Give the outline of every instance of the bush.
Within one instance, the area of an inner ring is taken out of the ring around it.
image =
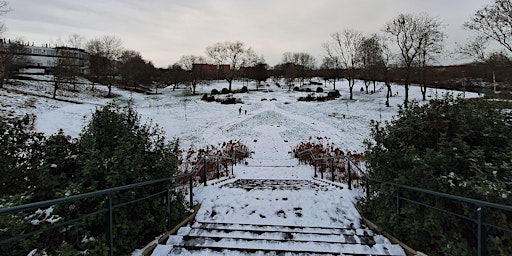
[[[130,108],[122,109],[115,105],[107,105],[93,114],[91,122],[82,131],[78,145],[80,152],[79,160],[83,167],[79,176],[81,192],[87,192],[172,176],[177,169],[178,141],[167,143],[160,128],[146,124],[140,124],[140,118],[134,110]],[[121,254],[129,253],[137,246],[151,240],[155,235],[165,231],[167,216],[167,211],[162,198],[156,197],[151,200],[142,201],[129,207],[119,208],[115,214],[115,226],[114,230],[116,251]],[[163,184],[150,186],[113,195],[113,200],[116,204],[150,195],[169,189],[172,184]],[[95,208],[103,207],[102,201],[98,201]],[[94,231],[99,234],[103,232],[103,228]],[[176,220],[182,216],[172,216]],[[179,202],[173,206],[181,207]],[[103,221],[102,217],[97,221]]]
[[[37,181],[37,169],[41,161],[44,147],[42,147],[45,139],[43,135],[29,130],[32,124],[32,120],[28,115],[21,119],[5,119],[0,116],[0,166],[1,170],[0,181],[0,194],[5,195],[16,195],[25,192],[34,186]]]
[[[329,91],[327,97],[330,99],[335,99],[341,96],[340,92],[338,91],[340,90],[336,90],[334,91]]]
[[[316,90],[317,93],[321,93],[324,92],[323,88],[321,87],[317,87]]]
[[[373,141],[367,141],[366,159],[369,165],[371,177],[377,180],[393,182],[466,197],[504,204],[512,204],[510,188],[512,177],[511,171],[512,147],[512,116],[497,105],[488,101],[456,99],[448,95],[446,98],[432,101],[424,106],[414,103],[407,109],[400,109],[397,119],[382,125],[374,121],[372,132]],[[410,203],[405,203],[401,208],[401,212],[408,213],[398,221],[394,204],[396,193],[391,188],[381,186],[378,193],[374,194],[364,202],[366,215],[413,247],[434,255],[469,255],[474,254],[477,241],[476,227],[473,223]],[[455,212],[475,216],[476,207],[447,200],[402,192],[406,197]],[[511,234],[505,235],[495,230],[488,230],[491,254],[512,255],[512,248],[503,245],[511,242]],[[487,211],[487,221],[499,220],[500,224],[510,227],[511,214]]]
[[[29,120],[1,120],[0,125],[1,153],[0,160],[5,171],[0,176],[1,186],[11,193],[2,193],[0,205],[10,206],[78,194],[171,176],[177,171],[178,140],[167,142],[160,128],[147,124],[140,124],[140,119],[134,110],[130,108],[122,109],[115,105],[107,105],[94,113],[90,122],[83,130],[78,139],[72,139],[61,132],[46,138],[40,134],[28,130]],[[115,254],[127,254],[150,241],[181,219],[186,211],[180,196],[175,195],[167,196],[174,185],[168,182],[133,190],[128,190],[112,195],[113,203],[117,204],[159,193],[165,192],[163,195],[114,209],[114,217]],[[106,251],[104,234],[105,230],[105,221],[103,213],[76,223],[0,247],[0,255],[26,255],[33,249],[38,248],[37,255],[50,255],[56,251],[61,255],[73,255],[79,252],[86,252],[90,255],[105,255]],[[2,238],[11,237],[51,225],[51,219],[59,223],[105,209],[105,198],[101,197],[56,206],[34,212],[28,212],[0,218],[0,226],[2,230]],[[85,237],[90,242],[84,243]]]
[[[221,93],[222,94],[227,94],[232,93],[232,91],[226,88],[222,88]]]
[[[242,93],[247,93],[248,91],[248,90],[247,86],[243,86],[240,91]]]

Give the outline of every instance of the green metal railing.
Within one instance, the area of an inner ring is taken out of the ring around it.
[[[114,244],[113,235],[113,210],[127,205],[165,194],[170,195],[169,188],[145,197],[136,199],[118,204],[114,204],[112,195],[119,192],[149,186],[154,186],[161,183],[170,182],[180,179],[188,178],[188,188],[190,208],[194,207],[193,190],[193,178],[197,176],[202,170],[203,182],[205,187],[207,184],[207,158],[216,158],[217,164],[217,178],[220,178],[219,159],[223,159],[231,161],[232,167],[236,164],[236,155],[242,153],[247,156],[246,151],[235,150],[231,157],[212,155],[208,155],[200,159],[191,171],[187,173],[159,179],[106,189],[67,197],[21,205],[8,208],[0,209],[0,217],[18,214],[23,212],[27,212],[50,207],[97,197],[104,197],[106,208],[69,220],[13,237],[0,240],[0,246],[43,233],[78,222],[85,219],[101,214],[105,214],[106,221],[105,230],[106,243],[109,249],[109,255],[113,255]],[[169,203],[169,198],[167,198],[167,206]]]
[[[348,189],[352,191],[353,183],[352,176],[354,173],[357,177],[362,178],[366,175],[349,156],[343,155],[339,155],[327,157],[316,157],[311,149],[309,149],[296,153],[298,157],[306,155],[309,157],[314,168],[314,177],[318,177],[318,172],[320,172],[321,179],[324,179],[324,173],[322,170],[318,171],[318,162],[322,162],[322,163],[326,162],[330,164],[331,180],[333,183],[335,180],[335,168],[334,161],[338,159],[345,159],[347,166],[346,170],[348,175],[347,177],[348,181],[347,180]],[[357,169],[351,169],[354,165]]]
[[[402,202],[406,202],[415,204],[463,219],[474,223],[477,228],[477,250],[478,256],[484,256],[488,255],[487,235],[487,229],[490,228],[512,234],[512,230],[508,227],[496,225],[486,221],[485,211],[502,211],[512,215],[512,206],[493,203],[475,199],[458,196],[434,191],[416,187],[408,186],[391,182],[385,182],[373,179],[354,162],[349,156],[343,155],[319,158],[315,157],[312,150],[307,150],[297,153],[298,156],[307,155],[311,160],[315,168],[315,177],[317,177],[317,161],[323,161],[344,158],[346,159],[347,171],[349,176],[348,183],[349,189],[352,189],[351,173],[355,172],[363,181],[367,199],[371,193],[370,183],[379,184],[395,188],[396,213],[398,218],[402,215],[401,210]],[[433,196],[454,202],[472,204],[476,214],[476,218],[451,211],[409,198],[404,195],[406,191],[414,192],[417,196],[418,194]],[[331,164],[331,178],[334,182],[334,168]],[[323,180],[323,171],[321,177]]]

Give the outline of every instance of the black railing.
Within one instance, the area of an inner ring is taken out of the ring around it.
[[[334,182],[335,180],[335,161],[340,159],[344,159],[347,166],[346,170],[347,172],[347,180],[348,188],[351,190],[353,186],[353,174],[360,180],[366,175],[364,171],[359,168],[359,167],[350,156],[346,155],[339,155],[324,157],[316,157],[311,149],[308,149],[295,154],[300,158],[303,156],[307,156],[311,162],[314,168],[314,177],[318,177],[318,171],[320,174],[320,178],[324,180],[324,169],[319,167],[325,164],[329,165],[330,170],[331,174],[331,181]],[[320,161],[320,166],[318,165]]]
[[[361,170],[357,164],[348,156],[343,155],[337,156],[318,158],[315,157],[311,149],[296,153],[299,157],[305,155],[309,156],[315,168],[315,178],[317,175],[317,161],[323,161],[327,160],[345,158],[347,166],[347,170],[349,175],[348,185],[350,190],[352,188],[351,173],[356,170],[358,178],[359,176],[363,181],[367,199],[371,193],[370,182],[376,184],[394,187],[396,192],[394,196],[397,218],[403,216],[401,210],[404,202],[412,203],[418,205],[441,212],[472,222],[476,225],[477,231],[477,250],[478,256],[483,256],[488,255],[487,234],[487,229],[490,228],[512,234],[512,230],[504,225],[499,225],[486,221],[485,215],[485,211],[502,211],[512,215],[512,206],[499,204],[443,193],[421,188],[403,185],[391,182],[385,182],[373,179],[365,171]],[[463,214],[455,212],[409,198],[404,196],[406,191],[415,192],[417,199],[419,194],[433,196],[459,203],[467,203],[473,205],[474,211],[476,218]],[[334,174],[332,165],[331,164],[332,180],[334,182]],[[323,178],[323,172],[321,172]]]
[[[100,214],[105,214],[106,221],[105,230],[106,243],[109,249],[109,255],[113,255],[114,244],[113,237],[113,210],[136,202],[147,200],[154,197],[166,194],[170,196],[170,188],[161,191],[148,196],[117,204],[114,204],[112,195],[119,192],[149,186],[154,186],[157,184],[188,178],[189,183],[188,188],[190,208],[192,209],[194,205],[193,192],[193,179],[203,170],[203,185],[207,186],[207,158],[216,158],[218,163],[218,159],[225,159],[231,161],[232,169],[236,162],[236,158],[237,154],[242,154],[247,157],[248,152],[235,150],[232,156],[228,157],[224,156],[208,155],[200,159],[190,172],[165,178],[158,179],[107,189],[61,198],[0,209],[0,217],[6,216],[10,216],[24,212],[32,211],[58,205],[75,202],[96,197],[105,197],[105,208],[64,222],[52,224],[51,226],[45,227],[23,234],[13,237],[5,238],[1,238],[0,242],[0,246],[14,242],[72,224]],[[217,164],[217,178],[220,178],[219,164]],[[171,198],[167,198],[167,204],[168,206]]]

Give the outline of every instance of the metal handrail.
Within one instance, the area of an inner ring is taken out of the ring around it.
[[[477,238],[478,242],[477,249],[479,256],[488,255],[487,240],[487,229],[488,227],[497,229],[505,232],[512,233],[512,230],[508,228],[500,227],[486,221],[484,209],[492,209],[504,211],[512,214],[512,206],[493,203],[481,200],[438,192],[426,189],[399,184],[391,182],[385,182],[377,180],[367,176],[367,180],[385,185],[391,186],[397,188],[396,199],[397,200],[396,209],[397,217],[399,217],[401,213],[401,201],[403,201],[419,205],[451,215],[464,220],[471,221],[477,225]],[[458,202],[468,203],[474,205],[476,209],[476,218],[454,212],[408,198],[401,195],[400,191],[404,191],[405,190],[416,192]],[[367,192],[367,198],[369,195],[368,190]]]
[[[316,163],[317,161],[326,160],[331,160],[331,181],[335,182],[334,181],[334,170],[333,161],[336,159],[343,159],[347,160],[348,183],[348,187],[350,191],[352,188],[352,166],[356,166],[357,175],[360,179],[363,176],[367,177],[367,174],[362,170],[359,167],[353,160],[349,155],[339,155],[324,157],[316,157],[311,149],[307,149],[296,153],[296,155],[300,156],[306,154],[308,154],[312,161],[312,163],[314,167],[315,172],[314,177],[317,177],[317,168]],[[323,180],[323,172],[321,172],[321,177]],[[367,182],[366,184],[366,188],[368,186]]]
[[[189,201],[192,209],[194,203],[193,198],[193,184],[192,180],[202,169],[204,176],[204,185],[207,186],[206,171],[206,163],[207,157],[213,157],[219,159],[224,159],[231,160],[233,166],[236,162],[236,158],[237,152],[245,155],[249,152],[236,150],[231,157],[212,155],[203,156],[195,165],[190,172],[169,177],[131,184],[87,193],[61,198],[32,203],[0,209],[0,217],[19,213],[48,207],[68,203],[100,196],[106,196],[106,208],[60,223],[47,227],[42,228],[28,233],[6,239],[0,241],[0,245],[10,243],[25,238],[52,230],[63,226],[68,225],[99,214],[105,213],[107,226],[105,232],[109,249],[109,255],[113,255],[113,209],[121,207],[128,204],[148,199],[155,196],[161,195],[168,191],[159,192],[152,195],[122,203],[115,205],[113,204],[112,195],[121,191],[142,187],[175,180],[187,177],[189,178]]]
[[[365,177],[366,197],[368,198],[370,194],[370,188],[369,183],[370,181],[398,188],[396,198],[397,202],[396,207],[397,216],[400,216],[400,200],[416,204],[449,214],[458,218],[474,222],[477,226],[478,242],[477,248],[479,256],[486,255],[488,254],[486,237],[487,235],[486,228],[491,227],[506,232],[512,233],[512,229],[500,227],[486,221],[485,218],[484,208],[490,209],[500,210],[512,213],[512,206],[493,203],[475,199],[454,195],[444,193],[416,187],[409,186],[391,182],[384,182],[372,178],[365,172],[359,168],[349,156],[344,156],[347,161],[349,176],[349,189],[351,189],[350,171],[351,164],[356,167],[359,173],[359,177]],[[399,190],[407,190],[438,197],[459,202],[469,203],[475,205],[477,218],[476,219],[447,210],[420,202],[401,196]],[[309,154],[315,167],[315,178],[316,176],[316,166],[315,162],[318,160],[325,160],[341,157],[339,156],[327,157],[319,158],[315,158],[312,150],[308,149],[297,153],[297,155]]]

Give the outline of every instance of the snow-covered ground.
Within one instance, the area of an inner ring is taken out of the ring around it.
[[[313,168],[306,166],[300,166],[290,153],[293,147],[304,141],[319,137],[326,138],[337,147],[345,151],[360,152],[364,150],[363,140],[370,138],[370,120],[384,121],[391,120],[398,110],[398,105],[403,103],[403,86],[392,86],[397,95],[391,98],[391,107],[385,107],[386,90],[383,84],[378,84],[376,94],[366,94],[358,89],[364,86],[362,82],[357,82],[354,91],[354,100],[348,100],[348,89],[345,82],[336,84],[343,97],[336,100],[324,102],[298,102],[298,98],[309,93],[292,91],[272,85],[260,87],[260,91],[232,95],[242,99],[243,104],[225,105],[200,101],[201,94],[210,92],[213,88],[220,89],[228,85],[223,82],[218,82],[199,87],[197,96],[184,96],[184,90],[173,91],[169,88],[163,89],[156,95],[144,95],[113,89],[120,96],[113,100],[121,104],[131,103],[144,121],[150,121],[162,127],[168,138],[178,137],[183,148],[194,146],[200,148],[209,145],[216,145],[231,140],[241,140],[254,153],[246,166],[236,166],[235,173],[236,179],[263,179],[312,180]],[[260,222],[295,225],[314,225],[320,223],[329,226],[351,223],[359,224],[359,216],[353,205],[361,192],[346,190],[322,191],[322,196],[313,190],[294,193],[287,191],[258,190],[246,192],[239,189],[232,194],[225,194],[226,190],[217,185],[198,189],[196,198],[202,205],[197,218],[211,221],[212,209],[228,213],[214,217],[221,222],[225,220],[256,224]],[[56,133],[60,129],[70,136],[77,136],[95,109],[111,100],[95,97],[99,93],[106,94],[104,87],[97,86],[93,95],[87,86],[80,86],[81,93],[67,93],[62,91],[58,97],[83,102],[78,104],[59,101],[0,90],[2,106],[2,115],[16,115],[31,114],[36,116],[34,128],[46,134]],[[51,96],[52,84],[48,82],[31,82],[26,85],[8,85],[4,87]],[[410,99],[421,99],[420,89],[413,86],[410,90]],[[429,98],[441,96],[446,91],[429,89],[427,93]],[[233,89],[242,88],[242,83],[234,83]],[[279,206],[288,219],[277,213]],[[466,93],[465,97],[477,97],[476,93]],[[255,84],[249,83],[249,89],[255,89]],[[296,213],[301,208],[300,216]]]

